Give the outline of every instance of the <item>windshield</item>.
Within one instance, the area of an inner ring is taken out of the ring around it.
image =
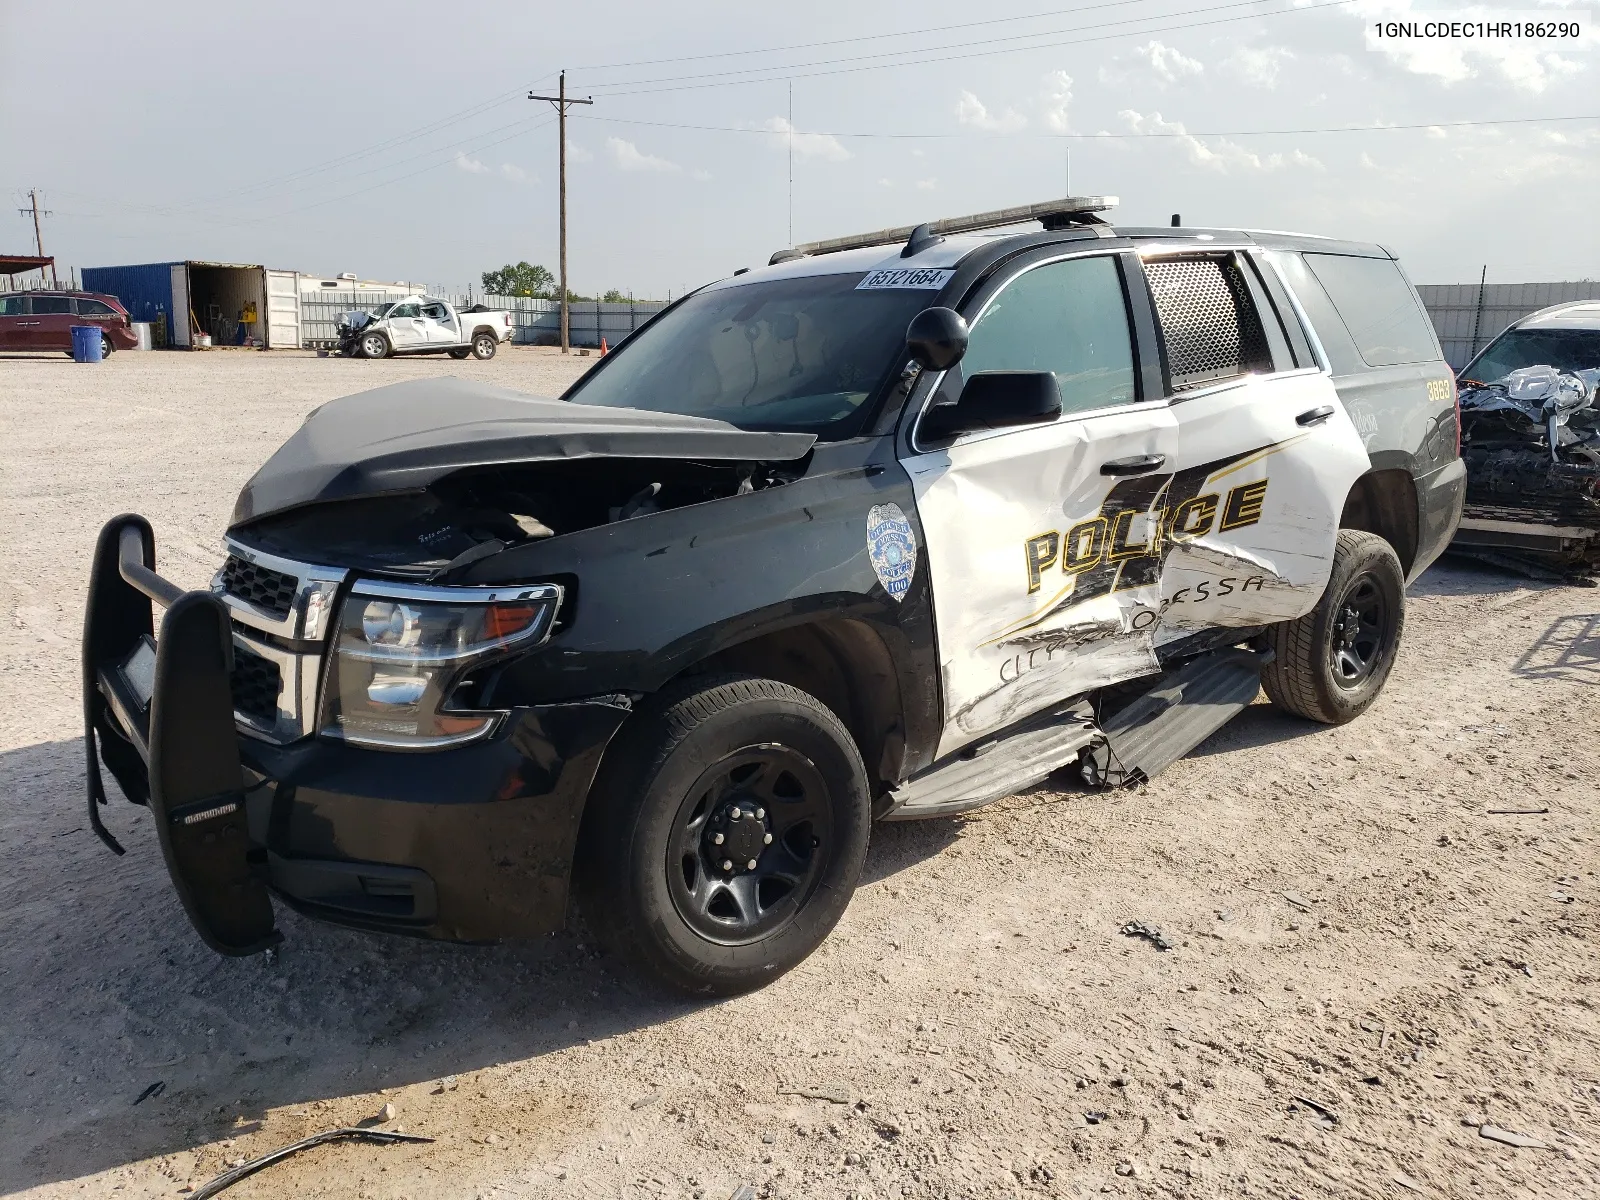
[[[1600,329],[1523,329],[1509,330],[1496,340],[1461,373],[1462,380],[1492,383],[1520,368],[1548,364],[1565,373],[1600,368]]]
[[[395,307],[395,303],[386,303],[375,308],[371,315],[374,320],[380,320],[387,316],[391,309]]]
[[[911,318],[934,300],[935,292],[922,289],[857,289],[865,273],[782,279],[711,290],[691,296],[641,330],[563,398],[582,404],[633,408],[719,419],[746,429],[808,431],[831,439],[854,435],[866,417],[869,403],[902,360],[906,330]]]

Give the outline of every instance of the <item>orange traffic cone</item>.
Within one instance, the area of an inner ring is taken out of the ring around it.
[[[599,356],[604,357],[608,352],[608,347],[606,338],[602,336],[599,349]]]

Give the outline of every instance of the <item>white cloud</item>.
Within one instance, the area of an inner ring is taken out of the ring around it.
[[[972,91],[962,90],[955,109],[958,121],[961,125],[992,132],[1012,132],[1022,128],[1027,124],[1026,117],[1010,108],[993,115]]]
[[[937,181],[934,177],[916,181],[915,186],[917,189],[925,191],[934,191],[937,187]]]
[[[1231,74],[1249,85],[1266,89],[1275,89],[1283,65],[1297,57],[1285,47],[1277,46],[1256,47],[1240,46],[1223,63],[1224,68]]]
[[[1072,77],[1062,70],[1057,70],[1046,77],[1045,90],[1041,108],[1041,118],[1046,128],[1053,132],[1060,133],[1070,132],[1069,106],[1072,100]]]
[[[1322,171],[1326,169],[1321,161],[1298,149],[1283,153],[1259,154],[1229,139],[1220,137],[1204,140],[1189,134],[1182,123],[1165,121],[1157,111],[1146,115],[1133,110],[1122,110],[1118,114],[1133,133],[1151,135],[1162,135],[1180,144],[1193,165],[1225,174],[1235,171],[1266,173],[1293,167]]]
[[[611,154],[616,165],[622,170],[632,172],[676,172],[682,169],[679,165],[668,160],[642,152],[632,142],[614,137],[608,137],[606,143],[607,149]]]
[[[593,154],[587,149],[569,138],[566,144],[566,154],[569,161],[576,163],[588,163],[593,161]]]
[[[881,177],[878,181],[879,185],[883,187],[893,187],[893,181],[889,178],[885,177]]]
[[[760,127],[774,133],[786,135],[780,139],[771,139],[773,145],[788,148],[791,144],[795,154],[804,159],[817,159],[836,162],[844,161],[852,157],[850,153],[837,138],[829,134],[799,132],[783,116],[773,116]]]
[[[529,172],[511,163],[502,163],[500,167],[500,173],[506,178],[514,182],[526,182],[530,177]]]
[[[1158,77],[1169,83],[1201,74],[1205,68],[1200,61],[1187,57],[1179,51],[1152,39],[1148,44],[1133,48],[1131,55],[1147,64]]]
[[[693,169],[690,174],[692,179],[702,182],[709,181],[713,178],[710,172],[700,169]]]
[[[471,174],[483,174],[489,172],[490,168],[480,161],[469,157],[464,152],[458,151],[454,162],[458,168]]]

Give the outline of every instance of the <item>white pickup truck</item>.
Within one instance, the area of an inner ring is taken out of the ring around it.
[[[511,313],[475,307],[471,310],[458,310],[445,301],[423,295],[418,295],[382,306],[372,313],[355,311],[343,314],[339,324],[340,349],[350,357],[381,358],[403,354],[448,353],[452,358],[465,359],[469,354],[482,361],[493,357],[500,343],[511,340],[513,329]]]

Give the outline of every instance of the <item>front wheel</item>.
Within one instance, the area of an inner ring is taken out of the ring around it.
[[[727,676],[689,681],[646,702],[611,746],[590,801],[579,852],[579,885],[589,921],[618,955],[674,990],[701,995],[732,995],[766,984],[807,957],[839,921],[859,878],[868,845],[871,795],[859,751],[838,718],[813,697],[788,685],[761,678]]]
[[[387,357],[391,352],[391,346],[386,336],[380,333],[373,333],[362,336],[359,340],[358,345],[361,358],[380,359]]]
[[[471,352],[474,357],[480,360],[492,359],[495,355],[498,345],[498,339],[494,334],[487,332],[481,332],[474,336],[471,346]]]
[[[1327,724],[1343,724],[1357,717],[1377,699],[1392,668],[1400,644],[1404,621],[1404,574],[1392,546],[1377,534],[1343,529],[1339,532],[1330,577],[1318,606],[1300,618],[1273,626],[1269,633],[1276,658],[1263,672],[1263,684],[1270,700],[1281,709]]]

